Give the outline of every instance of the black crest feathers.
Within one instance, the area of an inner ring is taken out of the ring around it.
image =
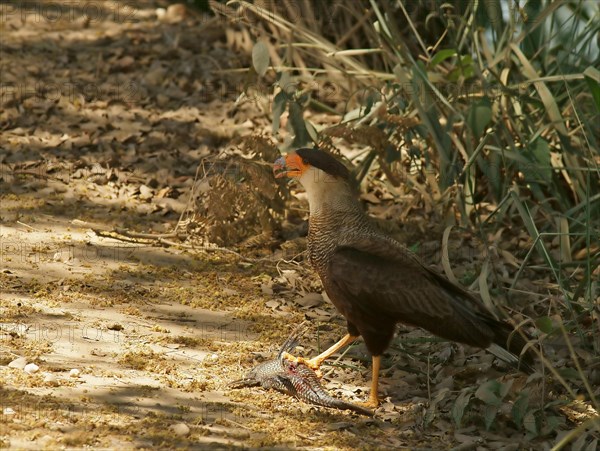
[[[324,171],[328,174],[345,179],[349,179],[349,171],[343,164],[330,154],[317,148],[311,149],[307,148],[297,149],[296,153],[301,157],[304,162]]]

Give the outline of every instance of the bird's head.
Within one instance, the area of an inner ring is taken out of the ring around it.
[[[349,184],[350,176],[349,170],[343,164],[330,154],[317,148],[313,149],[303,148],[284,155],[275,161],[273,171],[276,178],[286,177],[297,179],[303,186],[307,195],[311,211],[311,215],[324,208],[345,208],[352,202],[353,194]]]
[[[277,159],[274,164],[273,171],[276,178],[287,177],[299,179],[304,186],[308,180],[308,174],[314,183],[319,176],[324,182],[328,177],[330,181],[332,176],[335,179],[348,180],[349,176],[349,171],[344,165],[328,153],[316,148],[314,149],[302,148],[287,154]]]

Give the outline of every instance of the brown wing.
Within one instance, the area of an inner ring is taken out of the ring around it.
[[[367,329],[376,333],[379,318],[383,322],[396,321],[420,327],[444,338],[480,347],[487,347],[495,336],[489,325],[497,322],[474,297],[463,289],[454,285],[442,276],[422,265],[413,254],[393,242],[369,239],[355,244],[351,247],[339,247],[331,259],[328,267],[329,283],[335,297],[342,298],[346,308],[348,320],[355,324],[364,335]]]

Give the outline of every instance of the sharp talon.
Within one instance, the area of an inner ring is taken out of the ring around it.
[[[380,403],[380,400],[376,397],[370,397],[368,401],[359,402],[357,403],[359,406],[374,410],[378,408]]]
[[[294,356],[287,352],[285,352],[282,354],[282,358],[291,362],[296,363],[300,363],[302,358],[299,358]]]
[[[322,362],[318,361],[314,359],[308,360],[304,360],[304,358],[302,363],[303,363],[308,367],[315,371],[320,373],[319,369],[320,369]]]
[[[297,357],[290,354],[286,352],[282,353],[282,358],[287,360],[298,364],[302,364],[315,371],[319,373],[319,369],[322,363],[314,360],[315,359],[308,360],[302,357]]]
[[[302,357],[297,357],[292,355],[287,352],[282,353],[282,358],[291,362],[297,365],[300,364],[304,365],[314,371],[316,375],[319,379],[323,376],[320,370],[321,362],[314,360],[315,359],[308,360]]]

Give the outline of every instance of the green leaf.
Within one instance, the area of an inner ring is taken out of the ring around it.
[[[467,123],[471,129],[475,137],[481,137],[492,119],[491,101],[486,96],[484,98],[472,105],[467,116]]]
[[[372,108],[375,103],[381,100],[381,95],[377,92],[369,92],[369,93],[366,98],[366,103],[365,107],[364,116],[368,115],[370,112]]]
[[[597,108],[600,112],[600,71],[594,67],[590,66],[584,70],[583,74],[585,78],[587,84],[589,88]]]
[[[536,138],[528,147],[534,160],[533,165],[527,165],[528,167],[522,169],[526,177],[531,180],[540,179],[544,182],[549,183],[552,177],[552,172],[550,148],[547,141],[542,138]]]
[[[294,133],[294,138],[292,144],[297,148],[304,147],[310,143],[310,136],[306,128],[306,125],[303,116],[303,111],[300,105],[296,102],[289,102],[289,122],[291,126]]]
[[[559,417],[554,415],[546,415],[544,418],[544,426],[542,427],[541,434],[546,435],[554,432],[558,430],[560,426],[565,424],[565,420],[563,417]]]
[[[420,118],[423,122],[421,126],[415,127],[415,131],[426,139],[433,139],[440,161],[440,185],[442,189],[445,189],[454,183],[453,174],[451,170],[452,162],[452,144],[451,139],[445,128],[441,124],[440,117],[442,116],[440,108],[435,107],[439,99],[442,104],[447,103],[446,99],[440,94],[428,79],[425,69],[419,60],[415,65],[413,65],[411,85],[412,89],[411,96]],[[437,97],[434,98],[429,94],[433,94]],[[448,103],[447,107],[453,108]]]
[[[472,396],[472,393],[469,391],[462,391],[456,400],[452,407],[451,412],[451,416],[457,427],[460,427],[465,410],[469,403]]]
[[[557,369],[558,374],[562,377],[566,379],[575,380],[581,380],[581,377],[577,370],[573,368],[560,368],[562,369]]]
[[[522,200],[514,189],[510,189],[510,193],[513,203],[517,209],[531,239],[534,240],[535,246],[538,252],[544,259],[547,265],[553,269],[557,267],[557,266],[552,257],[546,248],[542,239],[540,239],[540,233],[528,207],[526,203]]]
[[[490,405],[489,405],[485,407],[484,412],[484,421],[486,430],[489,430],[493,422],[497,415],[498,411],[498,407]]]
[[[452,82],[455,82],[462,78],[466,80],[474,76],[475,74],[475,70],[472,57],[470,55],[460,56],[458,63],[447,76],[447,79]]]
[[[280,118],[285,110],[287,103],[288,98],[286,94],[282,89],[275,97],[273,101],[272,110],[273,115],[272,124],[273,133],[275,134],[278,132],[280,125]]]
[[[317,131],[311,122],[307,120],[305,120],[305,126],[308,133],[311,139],[316,144],[319,140],[318,133]]]
[[[292,82],[292,79],[289,73],[285,71],[277,73],[277,83],[283,91],[289,95],[293,95],[296,88],[296,84]]]
[[[523,420],[526,414],[529,403],[529,390],[523,390],[517,399],[514,403],[511,412],[512,418],[515,424],[519,427],[523,425]]]
[[[461,58],[460,63],[463,77],[466,79],[473,77],[475,73],[473,59],[471,55],[466,55],[462,57]]]
[[[549,334],[553,331],[554,328],[553,323],[550,317],[546,316],[538,317],[535,321],[536,327],[544,333]]]
[[[447,388],[442,388],[437,394],[433,400],[431,400],[430,404],[425,414],[424,419],[424,423],[426,426],[430,425],[435,418],[436,414],[437,406],[448,394],[451,391]]]
[[[545,111],[553,126],[560,134],[564,136],[569,135],[566,127],[564,118],[562,116],[561,110],[558,105],[556,99],[552,94],[546,83],[539,81],[532,82],[533,83],[545,107]],[[509,45],[521,63],[521,72],[530,80],[536,80],[540,77],[532,64],[518,47],[516,43],[512,42]],[[556,2],[553,4],[561,4]],[[535,21],[531,22],[535,25]]]
[[[259,40],[254,46],[252,50],[252,60],[253,66],[259,76],[264,76],[269,66],[270,60],[268,49],[267,45],[263,42]]]
[[[504,399],[510,390],[514,381],[512,378],[505,383],[501,383],[499,382],[500,385],[498,390],[498,394],[501,399]]]
[[[456,55],[456,50],[454,49],[444,49],[439,51],[434,55],[429,64],[430,68],[432,68],[449,58],[450,58]]]
[[[496,406],[496,407],[501,405],[501,400],[497,394],[501,388],[501,384],[495,380],[489,380],[482,384],[475,392],[475,396],[486,404],[489,405]]]
[[[538,434],[538,425],[536,413],[536,410],[530,410],[525,416],[523,420],[523,425],[527,431],[531,433],[535,438]]]

